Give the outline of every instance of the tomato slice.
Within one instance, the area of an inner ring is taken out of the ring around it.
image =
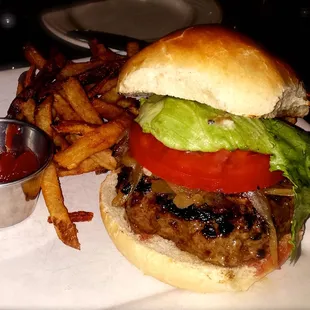
[[[136,122],[131,126],[129,143],[130,145],[131,154],[141,165],[149,170],[155,175],[169,182],[190,188],[211,191],[220,191],[226,193],[236,193],[254,190],[271,186],[283,179],[282,171],[270,172],[270,156],[253,152],[237,150],[233,151],[221,150],[217,152],[190,152],[174,150],[167,147],[150,134],[143,133],[141,128]]]

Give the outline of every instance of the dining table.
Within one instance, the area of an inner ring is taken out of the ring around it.
[[[267,278],[257,283],[247,292],[233,293],[199,294],[174,288],[145,275],[133,266],[118,252],[108,235],[101,220],[99,208],[99,188],[106,174],[87,174],[60,179],[67,208],[94,212],[94,217],[90,223],[77,223],[81,245],[80,251],[67,247],[59,241],[52,225],[47,222],[48,212],[41,194],[34,213],[23,222],[11,227],[0,229],[0,309],[142,309],[290,309],[310,309],[310,298],[308,290],[310,275],[309,261],[310,253],[310,235],[306,233],[303,245],[303,254],[296,264],[288,263]],[[310,6],[307,1],[253,0],[217,0],[222,13],[221,25],[248,35],[271,52],[291,65],[310,93],[310,60],[308,46],[310,34]],[[10,104],[15,96],[18,78],[29,64],[25,59],[23,47],[29,43],[36,47],[46,58],[52,50],[59,50],[66,58],[75,60],[90,58],[90,50],[67,42],[54,35],[43,25],[40,17],[42,13],[84,3],[86,1],[52,0],[41,1],[37,0],[0,0],[0,38],[2,42],[0,46],[0,116],[4,117]],[[310,116],[306,116],[304,120],[299,120],[298,125],[310,132]]]

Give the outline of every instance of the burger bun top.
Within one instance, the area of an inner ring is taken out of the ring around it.
[[[200,25],[175,32],[150,45],[128,60],[119,76],[118,91],[127,96],[147,96],[151,94],[164,95],[196,101],[234,114],[250,117],[303,117],[308,113],[309,109],[304,87],[290,67],[268,53],[248,38],[234,31],[213,25]]]

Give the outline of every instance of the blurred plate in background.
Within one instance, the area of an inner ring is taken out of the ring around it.
[[[66,32],[76,29],[81,29],[99,31],[127,36],[151,42],[175,30],[197,24],[205,24],[220,23],[222,19],[222,13],[218,4],[213,0],[129,0],[125,1],[121,0],[104,0],[106,1],[89,2],[57,10],[46,12],[41,15],[41,20],[46,29],[55,36],[72,44],[82,47],[88,48],[88,44],[81,39],[70,37]]]

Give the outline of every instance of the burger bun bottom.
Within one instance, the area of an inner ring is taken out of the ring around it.
[[[112,207],[112,200],[116,195],[117,173],[110,173],[102,184],[100,190],[100,209],[103,222],[110,237],[117,248],[123,255],[129,261],[138,268],[146,275],[149,275],[165,283],[181,289],[204,293],[214,292],[243,291],[248,290],[250,286],[271,271],[271,270],[258,274],[256,268],[252,267],[244,266],[236,268],[230,268],[218,266],[207,263],[192,255],[177,248],[173,242],[156,235],[149,238],[143,238],[132,231],[125,217],[125,209],[122,207]]]

